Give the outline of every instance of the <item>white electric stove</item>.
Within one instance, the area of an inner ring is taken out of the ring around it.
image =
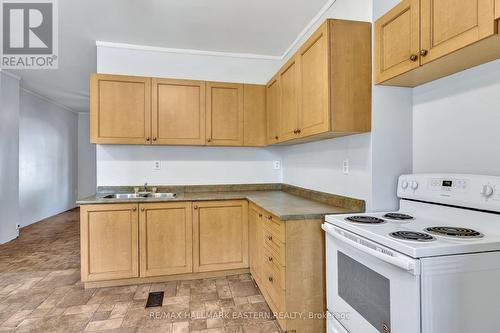
[[[401,175],[398,184],[398,196],[401,200],[398,212],[391,212],[327,216],[323,228],[326,232],[327,282],[327,301],[329,313],[328,333],[449,333],[498,332],[500,325],[500,177],[447,174]]]

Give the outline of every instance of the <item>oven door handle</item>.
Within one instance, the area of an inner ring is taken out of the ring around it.
[[[399,256],[395,257],[378,251],[366,246],[348,238],[336,231],[336,228],[326,223],[322,225],[322,229],[329,235],[357,249],[362,252],[375,257],[385,262],[389,263],[402,269],[406,271],[411,272],[415,275],[418,275],[418,266],[412,259]]]

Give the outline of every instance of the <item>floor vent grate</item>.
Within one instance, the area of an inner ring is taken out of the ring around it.
[[[153,307],[161,307],[163,302],[164,292],[162,291],[160,292],[150,292],[145,306],[146,308]]]

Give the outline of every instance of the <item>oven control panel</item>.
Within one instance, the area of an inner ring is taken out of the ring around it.
[[[413,175],[401,175],[398,182],[398,197],[405,199],[409,199],[446,204],[463,207],[500,212],[500,177],[492,176],[471,175],[449,174],[413,174]]]

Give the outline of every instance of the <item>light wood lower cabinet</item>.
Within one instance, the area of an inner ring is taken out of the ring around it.
[[[170,203],[161,203],[143,204],[139,205],[140,263],[140,272],[142,277],[146,277],[179,274],[192,272],[192,206],[191,202],[174,202]]]
[[[237,200],[235,201],[215,201],[195,202],[193,205],[193,220],[194,224],[193,241],[193,268],[194,272],[202,272],[224,270],[243,268],[248,268],[248,202],[244,200]]]
[[[284,222],[268,212],[257,206],[251,206],[249,215],[251,220],[256,220],[256,216],[262,215],[262,232],[260,233],[257,228],[250,228],[254,235],[250,235],[251,240],[261,237],[261,252],[254,249],[250,252],[251,256],[250,262],[261,260],[261,274],[260,279],[255,279],[265,298],[273,312],[288,313],[300,313],[307,316],[311,313],[324,314],[326,310],[326,290],[324,254],[325,248],[324,235],[321,228],[322,220],[291,220]],[[283,331],[306,333],[304,332],[326,332],[326,321],[322,319],[296,319],[280,317],[277,320]],[[258,241],[254,241],[257,247]]]
[[[262,261],[264,248],[263,246],[264,242],[263,233],[263,215],[261,210],[254,204],[249,204],[249,259],[250,271],[255,281],[259,284],[261,283],[262,273],[263,259]]]
[[[86,205],[81,207],[81,273],[82,281],[98,281],[139,277],[139,260],[138,219],[137,204],[111,204],[109,205]]]

